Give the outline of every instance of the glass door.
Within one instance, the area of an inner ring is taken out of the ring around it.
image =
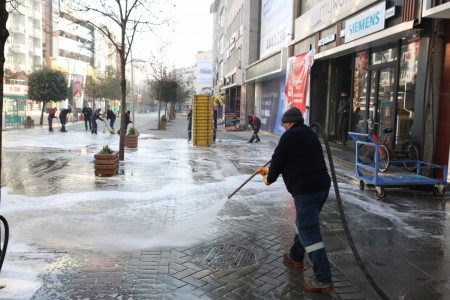
[[[380,68],[371,68],[371,78],[369,100],[369,112],[367,124],[368,124],[368,132],[375,132],[381,143],[384,141],[382,139],[384,135],[383,129],[387,128],[393,128],[395,114],[394,109],[395,78],[395,67],[382,67]]]

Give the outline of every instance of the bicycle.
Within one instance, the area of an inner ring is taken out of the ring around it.
[[[416,144],[409,141],[402,146],[402,150],[394,150],[394,149],[390,142],[390,135],[394,130],[391,128],[386,128],[382,131],[385,133],[382,144],[373,130],[371,134],[372,138],[376,142],[378,146],[379,164],[379,168],[378,168],[380,172],[386,172],[393,161],[391,158],[402,162],[405,168],[409,171],[414,171],[417,166],[417,162],[419,159],[419,150]],[[369,163],[374,160],[375,149],[376,147],[369,145],[361,144],[358,151],[359,155],[359,160],[364,163]]]

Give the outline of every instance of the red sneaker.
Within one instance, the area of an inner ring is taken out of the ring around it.
[[[309,292],[313,292],[328,293],[335,289],[334,288],[332,283],[323,283],[319,282],[314,278],[308,278],[304,283],[304,290]]]
[[[283,263],[286,265],[292,265],[294,269],[295,268],[302,268],[304,267],[304,263],[303,262],[299,262],[292,259],[289,254],[285,253],[283,256]]]

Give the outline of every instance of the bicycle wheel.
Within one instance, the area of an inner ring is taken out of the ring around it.
[[[374,146],[372,146],[364,144],[360,144],[358,148],[358,162],[365,164],[367,164],[373,161],[374,150]]]
[[[406,169],[410,171],[414,171],[415,170],[417,166],[417,162],[419,159],[419,151],[417,146],[413,144],[407,144],[403,145],[403,150],[405,153],[405,162],[403,162],[404,165]]]
[[[390,156],[388,148],[384,145],[379,145],[378,151],[379,159],[378,164],[378,168],[380,172],[385,172],[388,170],[390,163]]]

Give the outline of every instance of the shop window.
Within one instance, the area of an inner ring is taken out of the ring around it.
[[[408,141],[413,135],[412,130],[411,132],[414,115],[415,94],[416,86],[417,69],[419,58],[419,39],[413,39],[415,40],[404,41],[401,48],[400,75],[399,79],[398,94],[397,117],[397,127],[396,144],[402,144]]]
[[[397,47],[393,47],[393,48],[386,49],[378,51],[373,52],[371,58],[371,64],[374,65],[386,63],[391,62],[397,60]]]
[[[368,84],[367,56],[366,52],[361,52],[356,54],[355,61],[354,81],[353,100],[353,110],[351,127],[351,131],[365,133],[366,129],[365,127],[367,115],[366,108],[367,110],[367,82]]]

